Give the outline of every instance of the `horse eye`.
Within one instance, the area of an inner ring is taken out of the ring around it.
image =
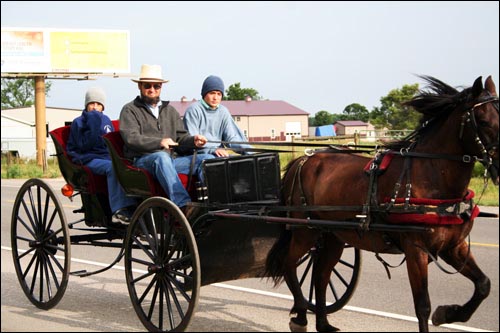
[[[489,122],[485,121],[479,121],[478,124],[479,126],[484,127],[488,127],[490,125]]]

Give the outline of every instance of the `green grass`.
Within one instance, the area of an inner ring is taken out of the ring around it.
[[[26,159],[11,157],[2,154],[1,165],[1,179],[18,178],[18,179],[41,178],[56,178],[61,177],[61,175],[58,164],[57,159],[53,158],[48,158],[47,165],[45,173],[42,166],[37,165],[37,161],[32,159]]]
[[[475,177],[470,180],[469,188],[474,191],[475,195],[474,199],[475,203],[484,206],[499,206],[499,197],[498,186],[496,186],[489,180],[486,188],[484,191],[484,181],[482,177]]]

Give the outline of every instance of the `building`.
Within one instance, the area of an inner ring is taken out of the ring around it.
[[[36,159],[36,138],[35,115],[35,106],[29,107],[17,108],[1,110],[1,143],[2,153],[10,152],[23,158]],[[46,148],[46,153],[47,157],[56,154],[55,148],[48,132],[54,129],[70,123],[73,119],[81,114],[82,109],[70,109],[50,107],[46,107],[46,131],[47,135]]]
[[[267,141],[291,141],[292,137],[300,137],[309,135],[309,130],[308,123],[309,113],[306,112],[284,101],[254,100],[249,98],[244,101],[222,101],[221,104],[227,107],[236,123],[244,133],[250,142]],[[183,117],[188,106],[195,101],[189,101],[184,97],[180,101],[170,101],[171,105],[175,107],[182,117]]]
[[[360,133],[362,132],[366,133],[370,126],[369,124],[359,120],[350,120],[348,121],[336,121],[334,124],[336,131],[337,135],[352,135],[356,133]]]

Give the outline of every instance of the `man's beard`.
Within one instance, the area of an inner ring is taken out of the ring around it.
[[[160,101],[160,97],[159,96],[154,98],[149,97],[142,94],[141,93],[141,98],[143,102],[149,105],[156,105]]]

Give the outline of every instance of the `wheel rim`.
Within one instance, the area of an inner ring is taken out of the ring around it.
[[[125,266],[127,285],[132,303],[136,312],[144,326],[150,331],[182,331],[188,326],[197,306],[200,286],[200,265],[198,252],[195,240],[189,224],[180,210],[169,200],[159,197],[153,197],[143,202],[137,209],[127,232],[125,247]]]
[[[360,250],[351,246],[346,244],[341,257],[339,261],[332,270],[328,287],[326,291],[327,313],[332,313],[339,310],[345,306],[352,296],[357,285],[361,261]],[[312,273],[318,249],[313,247],[298,263],[298,269],[300,269],[300,277],[299,282],[301,286],[304,296],[308,303],[308,309],[314,313],[316,308],[315,299],[315,291],[314,286],[311,282]]]
[[[11,223],[11,242],[14,265],[19,282],[25,294],[34,305],[42,309],[50,309],[60,301],[66,289],[69,277],[70,265],[70,243],[67,222],[59,200],[49,185],[38,179],[29,179],[20,189],[16,197],[13,209]]]

